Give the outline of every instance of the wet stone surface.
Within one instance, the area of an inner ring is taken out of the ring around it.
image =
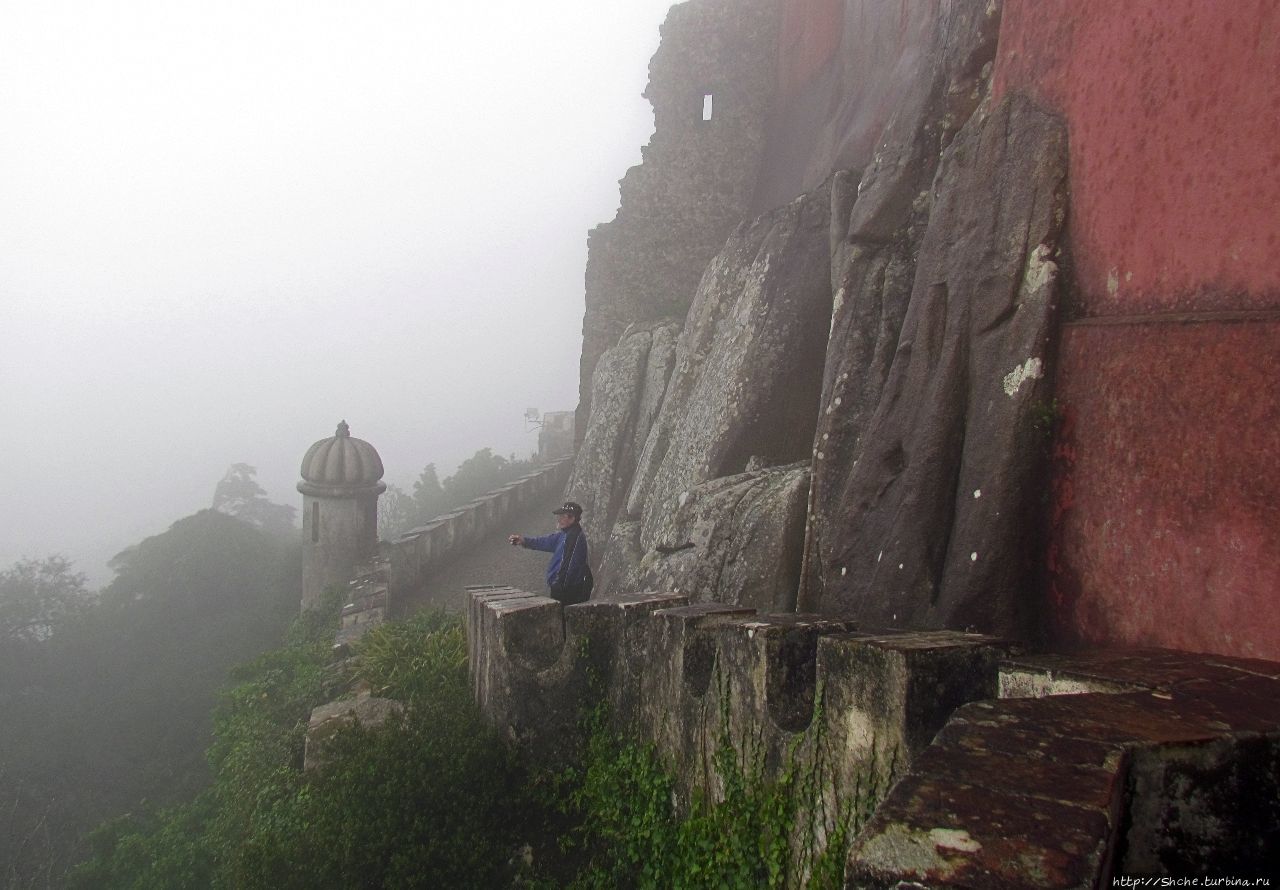
[[[1071,689],[1071,693],[975,702],[960,708],[886,799],[851,851],[846,881],[850,887],[890,887],[909,880],[930,887],[1105,887],[1110,875],[1268,874],[1280,839],[1280,664],[1158,650],[1131,650],[1073,655],[1013,656],[1000,669],[1024,678],[1026,690]],[[1140,684],[1143,691],[1082,692],[1088,688],[1132,690]]]

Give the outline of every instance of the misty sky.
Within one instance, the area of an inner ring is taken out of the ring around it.
[[[297,470],[304,450],[343,419],[380,450],[390,481],[406,486],[429,461],[446,474],[480,446],[526,457],[537,445],[521,420],[526,407],[561,411],[576,406],[587,229],[616,213],[618,181],[652,131],[652,114],[641,94],[669,0],[562,0],[552,3],[319,2],[82,2],[0,0],[0,414],[6,424],[0,475],[0,568],[22,557],[64,552],[97,584],[110,580],[104,562],[119,550],[210,503],[214,485],[233,461],[254,464],[271,499],[298,506]]]

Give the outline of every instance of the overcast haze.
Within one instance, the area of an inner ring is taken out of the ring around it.
[[[61,551],[100,585],[110,555],[210,503],[214,486],[231,462],[250,462],[271,499],[298,506],[297,471],[303,451],[343,419],[381,451],[389,481],[406,486],[429,461],[445,475],[480,446],[526,457],[537,445],[522,423],[524,409],[563,410],[576,406],[587,229],[616,213],[619,180],[652,132],[652,114],[641,94],[668,1],[448,4],[416,2],[5,3],[0,6],[0,404],[6,426],[0,473],[0,564]]]

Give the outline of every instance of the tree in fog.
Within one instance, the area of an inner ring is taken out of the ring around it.
[[[25,560],[0,573],[0,887],[60,887],[62,873],[84,855],[83,834],[94,823],[109,816],[145,810],[140,801],[162,807],[187,799],[208,783],[208,768],[202,752],[209,739],[216,692],[231,665],[279,644],[300,600],[301,540],[271,534],[218,511],[204,510],[123,551],[111,563],[117,577],[96,597],[85,592],[84,579],[65,559]]]
[[[428,521],[448,509],[444,490],[439,480],[434,462],[429,463],[423,470],[413,487],[413,498],[416,524]]]
[[[417,525],[418,511],[413,497],[401,488],[393,484],[388,484],[386,490],[378,500],[377,517],[377,532],[380,540],[393,540],[405,531]]]
[[[529,469],[529,462],[506,458],[494,454],[491,448],[483,448],[462,463],[451,477],[444,481],[443,486],[446,498],[450,506],[462,505],[498,487]]]
[[[72,563],[62,556],[52,555],[43,559],[23,559],[0,573],[0,644],[41,641],[49,638],[60,624],[84,612],[92,604],[92,595],[86,588],[86,575],[72,571]]]
[[[256,482],[256,468],[245,463],[234,463],[215,487],[212,505],[214,510],[240,519],[255,527],[272,534],[292,534],[297,531],[295,521],[296,510],[293,506],[277,504],[267,499],[265,490]]]

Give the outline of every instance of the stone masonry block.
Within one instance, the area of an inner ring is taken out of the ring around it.
[[[688,598],[682,595],[649,592],[607,596],[568,607],[566,613],[570,631],[594,675],[588,679],[602,684],[608,691],[613,720],[620,726],[633,725],[640,717],[643,680],[652,672],[651,657],[646,647],[646,632],[653,614],[659,610],[688,605]]]
[[[509,733],[533,757],[563,758],[578,743],[577,728],[591,688],[609,690],[615,713],[631,716],[638,696],[631,692],[643,670],[643,653],[638,649],[637,628],[655,609],[687,603],[684,597],[662,594],[634,594],[602,599],[565,607],[553,599],[507,588],[483,588],[469,590],[468,627],[473,687],[478,705],[489,720]]]
[[[1030,888],[1090,888],[1108,886],[1106,875],[1108,825],[1104,812],[1021,795],[993,795],[986,786],[936,780],[929,776],[913,774],[899,783],[854,845],[846,874],[846,887],[873,890],[907,887],[930,888],[981,888],[985,890],[1026,890]]]
[[[1230,874],[1244,879],[1269,875],[1280,843],[1280,664],[1156,650],[1111,651],[1100,653],[1011,657],[1001,670],[1003,691],[1027,696],[975,702],[960,709],[892,791],[854,843],[846,875],[849,887],[896,887],[901,882],[931,887],[1108,887],[1111,874],[1140,877]]]
[[[844,619],[802,614],[758,615],[728,624],[716,630],[727,693],[731,696],[731,710],[762,726],[770,725],[786,733],[805,730],[812,718],[817,679],[817,654],[819,638],[825,635],[845,633],[853,629],[852,623]]]
[[[1011,644],[987,636],[946,631],[873,634],[857,633],[828,637],[819,644],[819,673],[830,679],[826,689],[826,706],[835,731],[851,754],[850,763],[874,773],[883,788],[923,750],[957,707],[971,701],[995,696],[998,666]]]
[[[400,702],[384,698],[372,697],[366,690],[352,699],[334,701],[313,709],[309,720],[304,751],[304,770],[309,770],[323,764],[325,743],[337,732],[346,727],[357,724],[369,728],[380,726],[394,715],[402,712],[404,707]]]
[[[711,683],[717,652],[715,629],[752,616],[752,609],[715,603],[702,603],[658,610],[639,630],[643,635],[640,645],[647,654],[644,671],[639,674],[639,692],[634,729],[639,736],[653,741],[682,783],[681,789],[687,797],[694,785],[693,777],[704,775],[708,766],[705,755],[714,745],[717,697]]]

